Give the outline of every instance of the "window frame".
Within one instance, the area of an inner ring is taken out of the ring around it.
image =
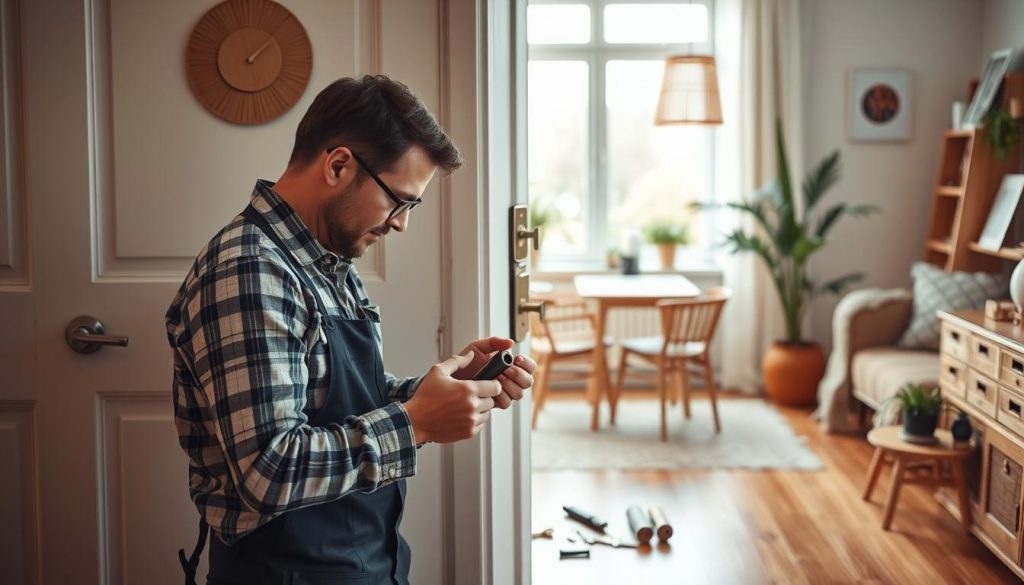
[[[714,0],[554,0],[529,0],[527,5],[556,4],[581,4],[590,6],[591,42],[584,44],[528,44],[528,61],[584,61],[589,66],[588,122],[589,139],[588,166],[589,170],[588,183],[589,187],[586,223],[588,238],[587,245],[582,253],[542,254],[541,268],[546,270],[587,269],[605,267],[605,244],[608,240],[608,210],[609,202],[607,160],[608,121],[605,92],[606,68],[609,61],[624,60],[663,61],[667,56],[683,54],[714,55],[715,25]],[[682,3],[704,5],[708,15],[708,38],[702,43],[608,43],[603,39],[604,7],[610,4],[678,4]],[[708,201],[714,201],[715,133],[709,128],[705,135],[706,158],[705,171],[705,183],[708,187]],[[711,242],[704,242],[696,249],[700,251],[698,262],[707,263],[713,258]],[[706,233],[711,233],[711,214],[704,213],[700,219]]]

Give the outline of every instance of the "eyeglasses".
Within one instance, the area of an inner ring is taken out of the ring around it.
[[[395,204],[395,206],[387,217],[387,221],[400,215],[407,210],[411,210],[423,202],[422,198],[409,199],[405,199],[396,195],[370,167],[363,159],[354,152],[350,153],[362,169],[370,175],[370,176],[385,193]],[[328,153],[340,147],[336,146],[327,149]]]

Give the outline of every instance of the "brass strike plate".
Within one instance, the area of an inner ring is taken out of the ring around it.
[[[530,317],[529,313],[519,310],[520,306],[529,301],[529,273],[525,266],[525,263],[517,263],[513,265],[513,275],[514,283],[512,290],[513,297],[511,305],[511,318],[513,325],[513,339],[518,342],[523,340],[529,332],[529,321]]]
[[[512,263],[526,262],[528,254],[528,248],[530,244],[530,240],[519,236],[520,233],[525,232],[528,228],[528,209],[526,205],[514,205],[510,211],[510,247],[512,251]]]

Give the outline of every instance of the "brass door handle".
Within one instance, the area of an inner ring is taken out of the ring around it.
[[[545,320],[546,308],[545,302],[541,301],[536,302],[521,302],[519,305],[519,312],[522,313],[536,312],[541,321]]]
[[[105,327],[99,320],[89,316],[78,316],[70,322],[65,331],[65,339],[70,348],[79,353],[88,354],[96,352],[105,345],[110,345],[124,347],[128,346],[129,338],[125,336],[105,335]]]
[[[532,245],[534,251],[539,250],[540,234],[541,227],[536,227],[531,230],[521,227],[517,231],[516,235],[519,240],[532,240]]]

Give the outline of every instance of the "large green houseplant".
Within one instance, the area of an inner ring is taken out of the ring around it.
[[[781,120],[776,120],[777,178],[761,189],[752,200],[727,204],[732,208],[753,218],[758,229],[749,231],[738,227],[726,236],[726,248],[733,253],[751,252],[760,258],[770,274],[780,301],[786,328],[785,339],[775,343],[765,356],[762,369],[766,393],[779,402],[797,404],[813,402],[817,385],[824,371],[824,355],[819,345],[803,338],[802,326],[807,308],[813,299],[824,294],[838,294],[861,278],[861,274],[852,273],[818,284],[808,274],[809,259],[824,247],[827,236],[843,215],[864,216],[877,211],[875,206],[839,203],[820,209],[824,195],[839,180],[839,150],[825,157],[804,179],[802,187],[802,210],[798,208],[789,171]]]

